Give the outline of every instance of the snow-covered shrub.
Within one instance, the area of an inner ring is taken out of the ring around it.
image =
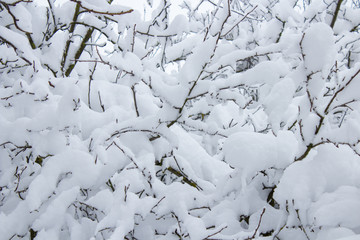
[[[182,1],[154,0],[143,1],[144,10],[122,6],[118,0],[2,0],[0,7],[0,239],[257,239],[358,239],[360,235],[359,213],[360,209],[360,136],[359,93],[360,85],[359,40],[360,10],[357,1],[236,0],[204,1]]]

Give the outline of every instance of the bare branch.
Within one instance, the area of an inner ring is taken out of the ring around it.
[[[338,0],[336,8],[331,22],[330,27],[333,28],[334,28],[335,23],[337,19],[338,14],[340,10],[341,5],[343,1],[344,0]]]
[[[255,230],[253,235],[250,237],[245,240],[255,239],[257,233],[259,229],[261,224],[262,218],[266,210],[266,208],[263,208],[263,210],[260,216],[258,224]]]
[[[139,114],[137,103],[136,96],[135,86],[134,84],[131,88],[133,95],[134,104],[137,117],[141,116]]]
[[[202,240],[210,240],[213,238],[210,238],[220,233],[228,227],[229,226],[225,226],[223,227],[219,230],[214,233],[209,235]]]

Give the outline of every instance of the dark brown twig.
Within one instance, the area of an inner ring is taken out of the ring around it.
[[[264,208],[260,216],[258,224],[255,230],[253,235],[250,237],[245,240],[248,240],[255,239],[257,233],[259,229],[261,224],[262,218],[266,210],[266,208]]]
[[[224,227],[223,227],[219,230],[214,233],[209,235],[202,240],[214,240],[210,237],[212,237],[220,233],[228,227],[226,226]]]

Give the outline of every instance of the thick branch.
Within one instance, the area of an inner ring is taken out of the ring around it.
[[[68,39],[66,43],[62,58],[61,65],[61,70],[64,71],[64,69],[67,57],[68,57],[68,52],[70,47],[72,35],[73,31],[74,33],[75,27],[75,23],[77,20],[79,14],[80,8],[80,4],[76,4],[75,11],[73,17],[71,25],[70,23],[69,35]]]
[[[86,44],[91,37],[92,34],[94,30],[94,28],[91,28],[90,30],[89,28],[81,43],[79,47],[79,48],[75,54],[74,58],[77,59],[79,59],[86,46]],[[68,77],[74,68],[77,62],[78,61],[75,61],[71,64],[70,64],[65,73],[65,76]]]
[[[338,0],[336,8],[331,22],[330,27],[333,28],[337,19],[338,14],[340,10],[341,5],[343,1],[344,0]]]

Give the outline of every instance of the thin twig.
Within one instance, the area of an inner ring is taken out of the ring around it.
[[[91,110],[91,83],[93,80],[93,76],[96,69],[97,63],[98,62],[95,62],[93,70],[89,72],[91,73],[89,77],[88,95],[88,105]]]
[[[100,93],[100,91],[98,91],[99,102],[103,112],[105,112],[105,106],[103,105]]]
[[[210,238],[220,233],[228,227],[229,226],[224,226],[226,227],[223,227],[219,230],[214,233],[209,235],[202,240],[212,240]]]
[[[30,60],[23,56],[23,51],[19,50],[12,42],[7,40],[7,39],[2,36],[0,36],[0,39],[4,42],[12,47],[19,57],[31,66],[32,65],[34,64],[30,61]]]
[[[132,41],[131,46],[131,52],[134,52],[135,39],[136,31],[136,24],[134,24],[133,31]]]
[[[257,233],[259,229],[261,224],[262,218],[266,210],[266,208],[263,208],[263,210],[260,216],[258,224],[255,230],[253,235],[250,237],[245,240],[255,239]]]
[[[131,88],[133,95],[134,105],[137,117],[141,116],[139,114],[139,113],[138,109],[136,95],[135,86],[134,84]]]
[[[307,239],[310,240],[310,239],[302,223],[299,213],[299,209],[295,209],[296,214],[298,219],[300,223],[300,228],[304,233]]]
[[[151,208],[150,212],[153,212],[153,209],[157,207],[161,202],[162,201],[165,199],[165,196],[164,196]]]

